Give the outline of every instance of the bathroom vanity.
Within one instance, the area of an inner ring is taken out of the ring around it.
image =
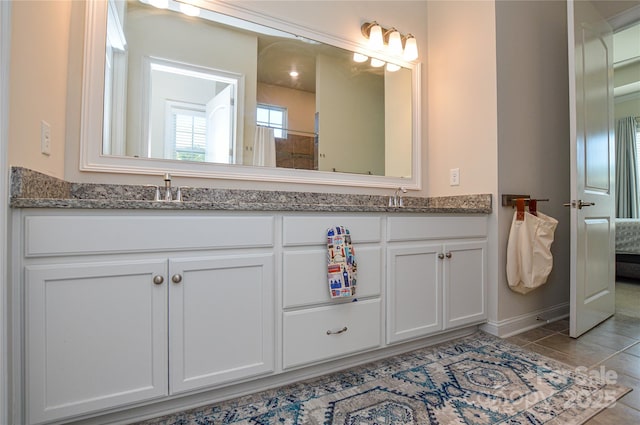
[[[28,424],[81,422],[86,423],[126,422],[236,396],[326,373],[473,332],[486,319],[487,263],[487,215],[491,210],[491,195],[432,199],[406,198],[404,208],[390,207],[383,196],[342,196],[332,199],[330,194],[228,192],[202,189],[184,192],[184,203],[146,201],[148,188],[139,187],[138,199],[110,199],[110,192],[123,194],[123,189],[64,183],[40,184],[42,190],[62,191],[56,195],[30,196],[28,178],[12,184],[12,298],[14,392],[21,411],[18,423]],[[326,229],[338,225],[349,228],[358,264],[357,297],[331,300],[327,283]]]

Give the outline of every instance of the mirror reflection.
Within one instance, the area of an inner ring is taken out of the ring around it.
[[[170,2],[167,10],[136,0],[110,1],[108,10],[102,155],[170,160],[203,163],[232,164],[352,173],[409,178],[411,174],[412,130],[412,70],[404,67],[374,67],[368,62],[354,62],[352,52],[205,10],[191,9],[190,16],[179,10],[179,4]]]

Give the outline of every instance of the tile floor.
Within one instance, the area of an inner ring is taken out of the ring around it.
[[[574,367],[580,366],[599,371],[614,371],[617,375],[616,382],[633,389],[616,403],[613,407],[606,409],[586,423],[590,425],[629,424],[640,424],[640,318],[617,313],[617,314],[575,340],[568,336],[569,320],[562,320],[511,337],[507,340]]]

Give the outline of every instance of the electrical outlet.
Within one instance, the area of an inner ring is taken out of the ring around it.
[[[41,153],[47,156],[51,154],[51,127],[44,119],[41,123]]]
[[[460,183],[460,169],[458,168],[452,168],[454,169],[450,169],[450,186],[458,186]]]

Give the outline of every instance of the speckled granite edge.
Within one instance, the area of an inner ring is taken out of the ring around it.
[[[32,198],[39,199],[43,198],[56,199],[65,199],[71,197],[71,184],[63,180],[35,171],[21,167],[12,167],[10,173],[10,196],[11,200],[18,198]]]
[[[389,196],[276,191],[199,188],[181,187],[183,202],[154,202],[155,186],[131,185],[111,185],[84,183],[71,183],[31,170],[14,166],[11,171],[11,190],[10,207],[15,208],[59,208],[82,209],[151,209],[174,210],[233,210],[256,211],[310,211],[339,212],[386,212],[487,214],[492,212],[491,194],[484,194],[427,198],[405,196],[403,208],[388,206]]]

